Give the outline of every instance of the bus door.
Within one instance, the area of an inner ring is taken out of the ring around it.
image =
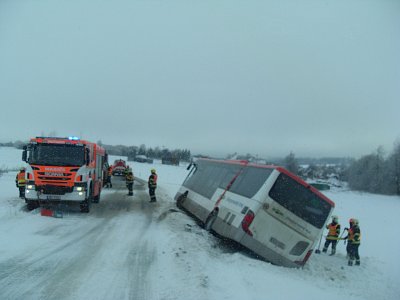
[[[218,187],[211,200],[214,205],[214,210],[219,206],[221,202],[225,197],[226,192],[229,191],[232,186],[237,179],[243,171],[244,166],[236,165],[231,165],[225,164],[227,165],[222,165],[219,169],[219,173],[217,179]]]

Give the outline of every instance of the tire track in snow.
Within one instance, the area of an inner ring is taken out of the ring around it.
[[[0,264],[0,297],[5,298],[31,298],[35,295],[42,299],[57,299],[80,298],[78,291],[84,289],[89,276],[96,278],[96,265],[103,263],[97,259],[103,255],[102,244],[119,231],[119,214],[130,214],[138,211],[141,215],[142,223],[134,228],[133,237],[127,247],[134,245],[133,249],[123,249],[126,253],[126,270],[118,273],[125,274],[128,293],[122,292],[119,299],[127,298],[132,299],[146,299],[150,294],[151,289],[150,285],[146,280],[146,275],[155,258],[155,249],[147,241],[143,241],[143,237],[152,222],[153,207],[147,201],[147,195],[140,191],[134,199],[125,197],[119,192],[105,195],[105,200],[98,207],[94,206],[92,212],[88,217],[92,218],[95,223],[90,229],[65,241],[73,232],[69,231],[60,237],[63,243],[46,251],[36,248],[40,255],[36,255],[35,251]],[[117,275],[117,280],[121,280],[121,276]],[[76,221],[80,225],[80,218]],[[83,230],[79,226],[76,230]],[[43,229],[42,234],[47,233]]]

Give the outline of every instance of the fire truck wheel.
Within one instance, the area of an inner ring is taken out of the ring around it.
[[[101,192],[100,194],[100,191],[98,195],[93,197],[93,203],[99,203],[100,199]]]
[[[87,199],[86,199],[80,203],[80,211],[84,213],[89,213],[90,209],[90,204],[93,200],[93,192],[92,185],[91,185],[89,190],[89,194]]]
[[[80,204],[80,211],[83,213],[89,213],[90,209],[89,202],[86,200],[84,201]]]
[[[27,208],[30,212],[31,211],[37,208],[38,206],[39,208],[39,204],[38,201],[27,201]]]
[[[212,227],[214,223],[217,218],[218,214],[218,212],[217,210],[213,210],[207,218],[204,224],[204,229],[207,231],[211,231]]]

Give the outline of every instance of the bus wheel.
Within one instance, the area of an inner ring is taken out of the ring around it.
[[[204,224],[204,229],[207,231],[211,231],[212,227],[214,223],[217,218],[218,214],[218,212],[219,211],[215,210],[214,211],[210,213],[210,214],[207,218]]]
[[[188,194],[183,194],[179,196],[176,202],[176,206],[180,209],[183,209],[183,203],[184,203],[186,199],[186,195]]]

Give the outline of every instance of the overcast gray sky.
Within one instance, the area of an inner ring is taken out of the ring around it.
[[[55,132],[60,136],[80,135],[84,138],[109,144],[160,146],[171,148],[189,148],[194,153],[222,154],[235,152],[256,154],[263,157],[287,155],[291,150],[298,156],[358,156],[371,153],[381,144],[390,153],[396,139],[400,138],[400,0],[278,0],[274,1],[200,0],[126,1],[54,0],[0,0],[0,141],[14,140]]]

